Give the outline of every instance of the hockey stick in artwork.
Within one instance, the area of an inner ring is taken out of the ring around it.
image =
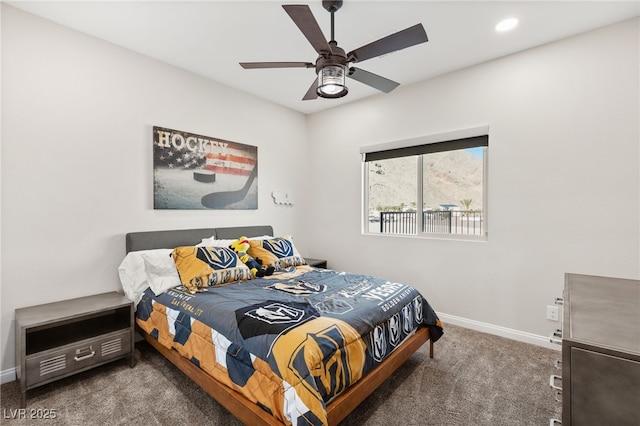
[[[256,179],[258,166],[256,164],[248,177],[247,181],[241,189],[234,191],[227,191],[211,193],[202,197],[201,202],[203,206],[212,209],[223,209],[230,205],[243,200],[246,196],[254,180]]]

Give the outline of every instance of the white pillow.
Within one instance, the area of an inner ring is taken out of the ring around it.
[[[126,296],[137,305],[141,298],[143,293],[149,285],[144,265],[144,261],[140,254],[143,252],[129,252],[118,267],[118,271],[121,283],[121,285]]]
[[[118,269],[120,279],[125,295],[137,305],[141,299],[144,292],[147,288],[151,288],[155,295],[160,294],[168,289],[181,285],[173,259],[170,255],[173,249],[157,249],[155,250],[145,250],[130,252],[121,263]]]
[[[198,247],[229,247],[232,242],[237,241],[234,239],[216,239],[215,237],[212,237],[208,238],[202,239],[201,243],[197,244]]]
[[[202,239],[201,243],[197,244],[197,246],[202,247],[229,247],[233,242],[238,239],[217,239],[213,237]],[[273,236],[263,235],[264,236],[252,237],[248,237],[249,240],[264,240],[273,238]]]
[[[159,295],[172,288],[182,285],[173,257],[170,255],[171,251],[167,254],[168,250],[164,250],[158,253],[154,251],[147,252],[142,254],[150,288],[156,296]]]
[[[208,238],[204,238],[200,241],[202,242],[196,245],[197,246],[201,247],[204,246],[213,246],[205,244],[210,241],[214,241],[216,240],[215,236],[213,236]]]

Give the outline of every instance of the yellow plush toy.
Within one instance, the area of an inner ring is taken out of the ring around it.
[[[229,247],[235,251],[242,262],[250,268],[253,277],[263,277],[267,275],[272,275],[275,269],[273,266],[271,266],[264,268],[260,259],[256,259],[249,255],[247,252],[250,246],[249,240],[245,237],[241,237],[232,243]]]

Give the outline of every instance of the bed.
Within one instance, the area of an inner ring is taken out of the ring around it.
[[[272,226],[249,226],[128,233],[125,238],[127,255],[119,270],[125,294],[136,303],[136,327],[145,340],[243,423],[254,425],[337,425],[417,350],[428,341],[430,358],[434,356],[433,344],[442,334],[442,324],[425,298],[411,286],[387,281],[374,277],[316,268],[306,265],[289,236],[274,237]],[[212,254],[226,254],[228,249],[216,248],[242,236],[252,243],[248,254],[257,253],[277,267],[274,274],[258,278],[228,263],[209,277],[210,286],[193,287],[202,280],[197,277],[185,284],[187,270],[177,259]]]

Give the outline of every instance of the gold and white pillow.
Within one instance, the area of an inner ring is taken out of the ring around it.
[[[182,246],[174,249],[171,254],[175,263],[182,284],[190,291],[194,292],[207,287],[211,287],[235,281],[240,281],[249,279],[251,275],[249,268],[241,261],[233,250],[227,247],[210,247]]]
[[[264,267],[272,266],[278,271],[289,267],[303,265],[306,263],[304,259],[297,250],[292,240],[292,236],[285,236],[281,237],[261,240],[249,239],[250,247],[247,253],[254,258],[261,260]]]

